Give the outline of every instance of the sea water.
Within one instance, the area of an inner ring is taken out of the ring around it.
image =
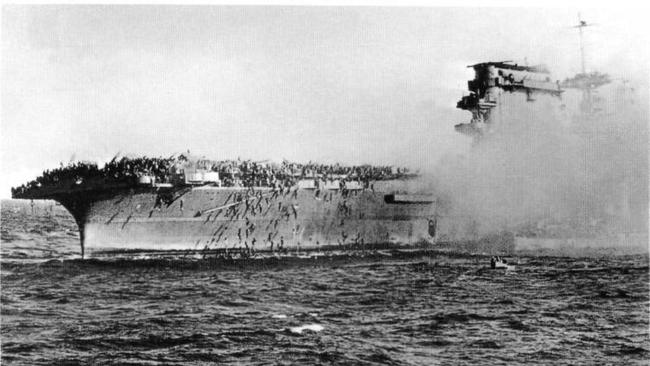
[[[477,256],[455,257],[433,254],[407,259],[375,257],[285,265],[281,261],[263,266],[189,266],[182,262],[167,261],[165,265],[151,265],[144,261],[79,261],[78,231],[70,214],[52,202],[6,201],[2,203],[1,283],[1,337],[2,365],[97,364],[135,365],[268,364],[414,365],[501,364],[506,365],[647,364],[650,357],[648,255],[568,257],[526,255],[510,260],[519,262],[512,271],[489,270],[489,258]]]

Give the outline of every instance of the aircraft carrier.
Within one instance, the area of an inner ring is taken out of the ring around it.
[[[451,215],[433,187],[423,178],[407,169],[382,166],[352,166],[241,161],[222,161],[180,155],[167,158],[115,158],[101,168],[91,163],[78,163],[48,171],[35,180],[12,190],[13,199],[50,199],[60,202],[75,218],[80,232],[82,256],[89,257],[158,253],[242,256],[295,253],[365,252],[373,250],[421,248],[504,255],[513,254],[517,240],[531,247],[530,240],[540,244],[540,237],[531,238],[514,230],[504,231],[499,229],[475,231],[476,223],[472,218]],[[456,107],[472,112],[471,122],[455,125],[456,130],[480,140],[499,131],[499,117],[514,112],[510,109],[533,104],[562,112],[565,86],[571,87],[571,81],[554,81],[544,66],[524,66],[505,61],[471,64],[476,76],[468,82],[469,94],[462,97]],[[548,238],[564,246],[563,238]],[[581,79],[590,79],[585,73]]]

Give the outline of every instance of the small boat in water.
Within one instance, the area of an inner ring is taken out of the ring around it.
[[[492,256],[490,260],[490,265],[492,269],[515,270],[515,266],[511,264],[509,265],[506,259],[503,258],[499,256]]]

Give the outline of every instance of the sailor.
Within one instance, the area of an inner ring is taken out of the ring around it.
[[[297,212],[296,205],[292,205],[294,204],[291,205],[292,209],[295,219],[297,219],[298,214]]]

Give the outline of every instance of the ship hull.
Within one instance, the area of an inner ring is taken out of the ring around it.
[[[166,192],[151,188],[120,193],[107,197],[94,197],[82,215],[77,214],[83,236],[85,254],[90,257],[125,251],[210,251],[227,249],[261,252],[331,249],[362,248],[380,244],[390,244],[397,247],[435,242],[435,234],[429,227],[434,213],[430,203],[425,202],[389,203],[384,192],[365,190],[343,192],[336,190],[320,192],[305,189],[280,192],[267,189],[249,189],[202,187]]]
[[[245,188],[202,186],[181,186],[173,187],[88,185],[84,187],[60,187],[55,190],[39,190],[23,198],[56,200],[69,210],[79,226],[82,257],[108,257],[176,253],[184,256],[193,253],[202,256],[214,254],[229,256],[234,253],[241,256],[287,253],[320,252],[354,252],[378,249],[435,249],[468,253],[505,254],[512,253],[514,246],[514,236],[506,234],[476,235],[463,235],[464,227],[471,227],[471,220],[446,216],[437,211],[434,197],[422,189],[422,183],[405,181],[380,181],[364,189],[308,189],[294,187],[276,191],[267,187]]]
[[[647,254],[649,249],[648,246],[649,238],[647,232],[640,232],[636,233],[632,233],[602,236],[584,237],[577,236],[557,237],[535,237],[515,236],[515,248],[516,252],[529,253],[563,255],[584,255],[601,252],[605,255],[614,250],[620,254]]]

